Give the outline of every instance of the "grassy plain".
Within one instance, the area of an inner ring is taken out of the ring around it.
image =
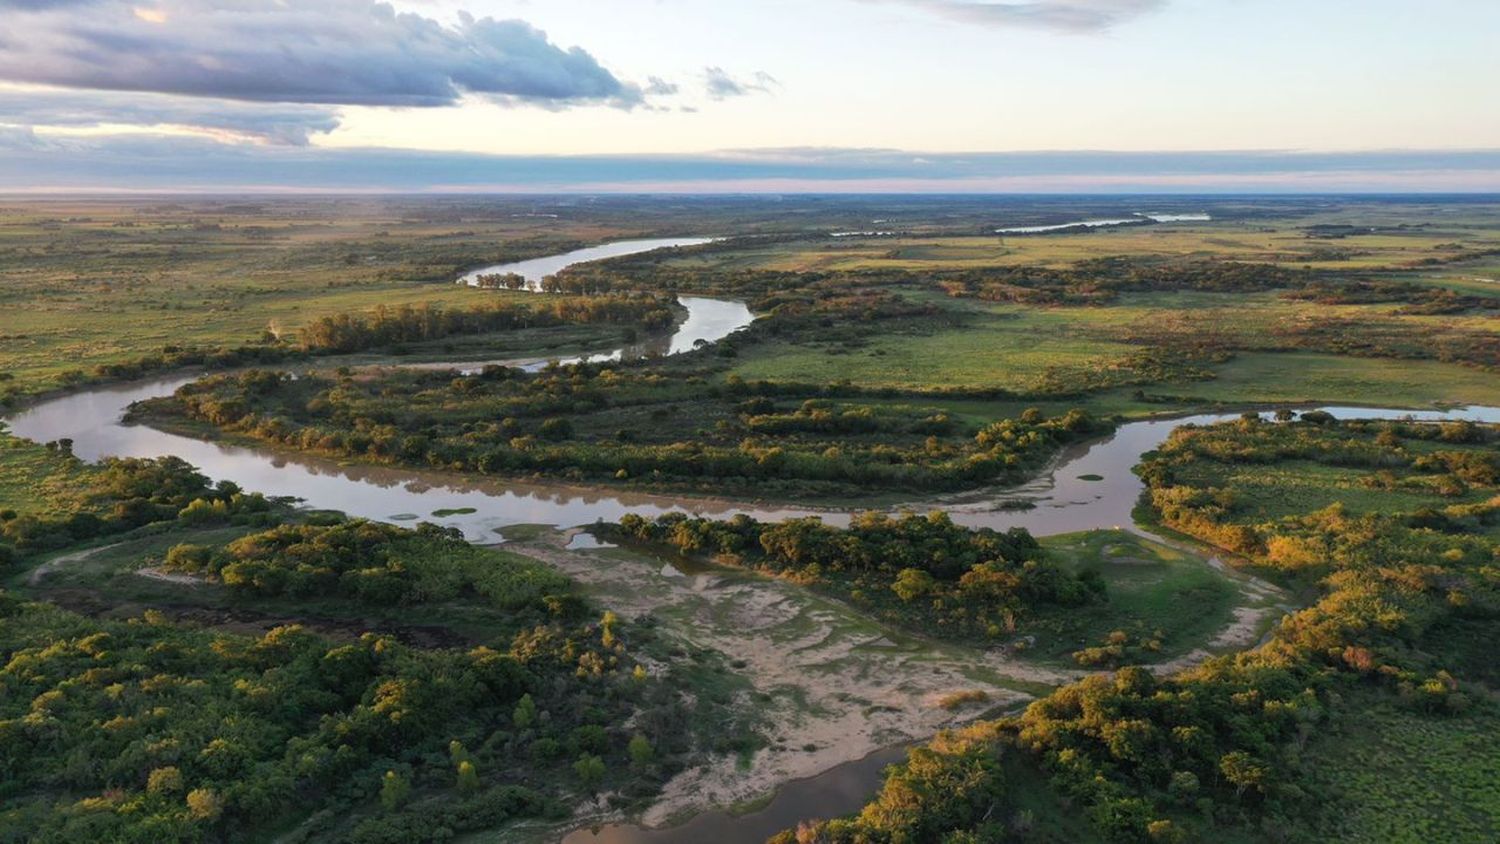
[[[13,510],[19,512],[60,512],[77,509],[84,504],[81,480],[93,470],[89,466],[58,452],[0,432],[0,511]]]
[[[1072,384],[1116,384],[1129,389],[1103,390],[1090,396],[1087,403],[1098,412],[1141,413],[1163,409],[1130,398],[1139,384],[1147,393],[1177,397],[1185,405],[1213,404],[1340,402],[1415,407],[1441,402],[1500,404],[1500,381],[1489,371],[1432,360],[1340,355],[1303,349],[1301,337],[1313,328],[1337,335],[1342,325],[1358,325],[1380,334],[1397,352],[1422,354],[1415,346],[1500,339],[1500,312],[1436,316],[1397,314],[1395,305],[1329,305],[1281,298],[1273,293],[1130,293],[1109,307],[1033,307],[953,300],[941,303],[947,313],[926,329],[877,334],[854,344],[810,338],[771,342],[756,348],[737,363],[733,372],[749,380],[804,381],[810,372],[867,386],[907,389],[998,388],[1020,392],[1063,389]],[[1147,348],[1189,346],[1203,342],[1237,350],[1226,360],[1201,363],[1213,378],[1154,382],[1132,369],[1132,357]]]
[[[526,205],[449,202],[279,199],[273,202],[207,201],[176,202],[84,201],[0,205],[0,307],[6,315],[0,330],[0,362],[17,383],[34,389],[53,386],[63,371],[128,361],[168,345],[241,345],[258,341],[266,331],[289,334],[312,319],[331,314],[365,312],[379,305],[434,303],[453,307],[472,306],[488,298],[517,294],[473,290],[453,283],[463,270],[558,252],[609,239],[653,233],[653,229],[604,213],[579,213],[557,218],[520,216]]]
[[[1461,249],[1486,250],[1500,247],[1500,232],[1493,211],[1480,211],[1459,221],[1422,223],[1378,222],[1342,223],[1344,214],[1315,214],[1270,219],[1248,218],[1201,222],[1098,228],[1090,231],[1023,235],[993,233],[939,236],[901,233],[893,236],[821,238],[716,251],[675,259],[678,266],[742,269],[753,268],[800,271],[894,269],[921,270],[1030,265],[1064,267],[1081,261],[1125,255],[1170,258],[1209,258],[1272,263],[1318,269],[1358,271],[1420,267],[1426,259],[1441,258]],[[1316,226],[1346,225],[1377,230],[1321,237]],[[1434,220],[1420,209],[1400,219]]]
[[[1027,623],[1026,630],[1037,638],[1032,653],[1044,659],[1071,663],[1071,652],[1097,645],[1112,631],[1125,631],[1133,640],[1161,633],[1162,650],[1152,660],[1170,658],[1200,647],[1227,624],[1240,596],[1232,580],[1203,564],[1202,559],[1175,548],[1122,531],[1095,531],[1046,537],[1041,541],[1051,556],[1072,570],[1098,570],[1108,587],[1105,603],[1070,609],[1042,609]]]
[[[1432,841],[1493,841],[1500,832],[1500,781],[1495,776],[1495,760],[1500,757],[1500,717],[1490,704],[1463,716],[1440,718],[1424,716],[1375,695],[1356,695],[1346,702],[1348,717],[1336,720],[1337,730],[1316,740],[1308,747],[1314,781],[1331,795],[1320,832],[1324,840],[1355,842],[1379,841],[1394,844],[1419,844]]]

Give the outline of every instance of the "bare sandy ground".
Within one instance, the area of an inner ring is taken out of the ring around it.
[[[603,604],[628,617],[651,614],[665,637],[726,654],[757,691],[771,696],[771,703],[745,702],[761,708],[773,746],[758,751],[747,765],[730,756],[681,773],[666,785],[660,800],[638,820],[646,826],[659,826],[709,807],[726,807],[765,796],[787,781],[810,777],[883,748],[924,738],[1000,709],[1018,709],[1045,688],[1070,682],[1091,673],[1080,669],[1057,669],[1019,661],[1003,653],[913,637],[876,623],[854,609],[787,582],[723,568],[690,574],[642,555],[615,550],[567,549],[577,530],[506,545],[506,549],[542,560],[582,582]],[[1287,598],[1282,591],[1263,581],[1232,570],[1215,556],[1207,563],[1233,579],[1243,597],[1230,622],[1200,649],[1147,668],[1161,675],[1188,669],[1218,653],[1253,646]],[[939,704],[946,695],[974,689],[987,693],[988,702],[948,711]]]
[[[853,610],[791,583],[726,569],[690,575],[641,556],[614,552],[567,550],[570,533],[507,545],[507,549],[545,561],[587,585],[601,603],[628,617],[651,613],[665,636],[725,653],[758,691],[771,696],[771,703],[757,703],[769,725],[773,746],[758,751],[747,766],[730,756],[680,774],[667,784],[661,799],[640,820],[651,827],[711,806],[729,806],[769,794],[786,781],[809,777],[882,748],[927,737],[944,728],[960,725],[998,707],[1017,708],[1033,698],[1026,690],[1067,682],[1083,674],[1026,664],[994,652],[912,638],[878,625]],[[973,690],[987,692],[988,702],[949,711],[938,704],[949,693]]]

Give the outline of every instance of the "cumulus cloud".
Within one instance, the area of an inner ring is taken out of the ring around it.
[[[779,87],[779,82],[769,74],[759,71],[747,78],[736,78],[720,67],[712,66],[705,68],[703,75],[706,92],[709,98],[716,101],[758,93],[770,93],[774,88]]]
[[[305,145],[314,134],[330,132],[340,124],[334,107],[296,104],[250,103],[133,92],[102,92],[61,89],[0,89],[0,124],[30,127],[96,127],[116,124],[193,130],[234,140],[249,140],[288,145]]]
[[[1096,32],[1105,30],[1131,19],[1163,7],[1167,0],[1032,0],[1028,2],[993,2],[989,0],[896,0],[961,22],[1000,26],[1029,26],[1075,32]]]
[[[642,90],[617,78],[583,48],[557,46],[542,31],[523,21],[476,18],[463,12],[452,26],[419,14],[396,12],[391,6],[371,0],[323,0],[315,3],[255,0],[0,0],[0,80],[73,88],[164,93],[237,100],[332,105],[434,106],[455,104],[467,93],[552,107],[602,102],[629,107],[642,102]]]

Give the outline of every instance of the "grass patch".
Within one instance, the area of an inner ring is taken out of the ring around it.
[[[1234,583],[1199,559],[1178,550],[1122,531],[1103,530],[1046,537],[1041,542],[1051,556],[1073,570],[1093,569],[1100,572],[1108,587],[1106,603],[1064,610],[1041,609],[1024,625],[1024,631],[1035,636],[1031,657],[1046,661],[1072,664],[1071,653],[1081,648],[1096,645],[1110,632],[1123,629],[1133,638],[1160,630],[1164,635],[1160,658],[1170,658],[1200,646],[1228,623],[1239,593]]]
[[[1462,717],[1434,717],[1405,710],[1376,694],[1358,694],[1347,700],[1348,717],[1335,719],[1336,730],[1315,740],[1306,751],[1307,767],[1328,808],[1320,822],[1322,840],[1358,842],[1374,841],[1417,844],[1435,841],[1493,841],[1500,837],[1500,780],[1495,775],[1495,760],[1500,758],[1500,717],[1491,706]]]

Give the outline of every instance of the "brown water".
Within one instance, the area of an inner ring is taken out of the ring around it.
[[[791,782],[780,788],[767,805],[755,811],[737,815],[720,810],[700,813],[685,823],[662,829],[649,829],[629,824],[614,824],[576,830],[562,838],[562,844],[730,844],[761,842],[782,830],[795,827],[803,820],[835,818],[857,812],[880,786],[885,768],[905,759],[906,746],[882,749],[863,758],[836,766],[813,778]]]

